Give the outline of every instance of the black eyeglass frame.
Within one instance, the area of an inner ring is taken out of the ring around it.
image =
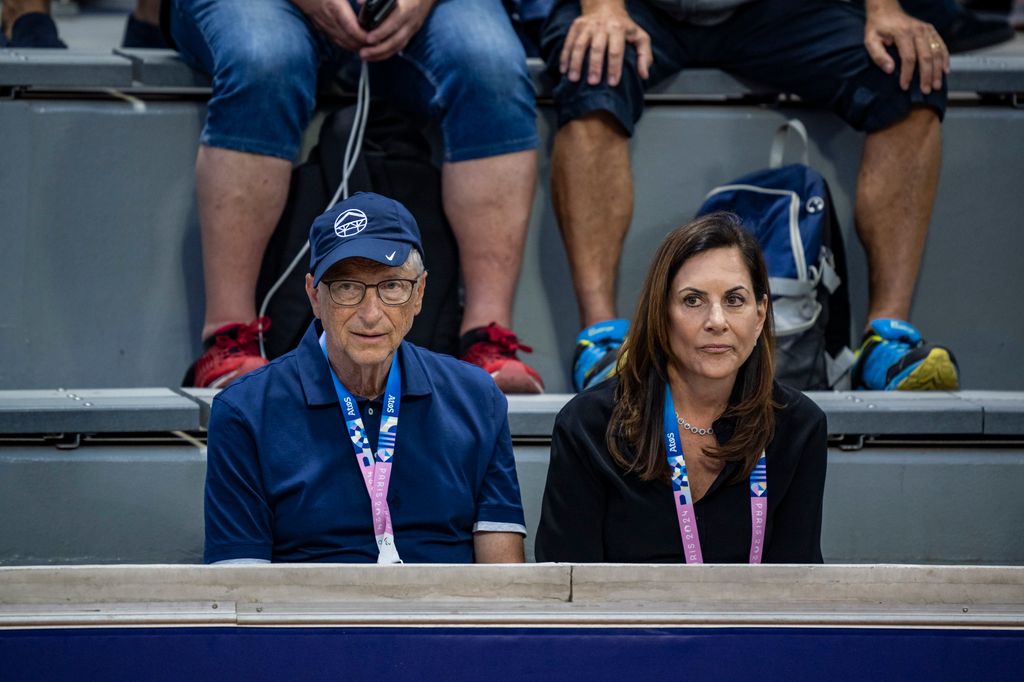
[[[364,300],[366,295],[367,289],[371,288],[375,289],[378,299],[382,305],[393,307],[398,307],[407,304],[411,299],[415,290],[416,286],[425,272],[411,279],[407,278],[389,278],[381,281],[375,284],[369,284],[356,280],[343,279],[327,280],[322,280],[322,283],[326,285],[331,299],[334,304],[343,307],[355,307],[360,305]],[[395,281],[400,282],[407,282],[411,284],[408,297],[403,302],[392,303],[386,302],[380,292],[379,286]],[[357,301],[353,303],[341,303],[335,296],[333,289],[333,285],[342,282],[359,285],[363,288],[361,295]]]

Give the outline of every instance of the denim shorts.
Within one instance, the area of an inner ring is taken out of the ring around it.
[[[300,147],[301,137],[314,111],[318,78],[331,78],[342,68],[357,63],[357,57],[328,41],[289,0],[174,0],[170,15],[171,33],[187,64],[212,75],[213,90],[201,139],[204,145],[294,160]],[[440,121],[446,161],[461,161],[532,149],[538,145],[534,93],[523,50],[501,0],[438,0],[422,28],[399,55],[370,65],[371,95],[387,97],[412,114]]]
[[[586,65],[581,80],[573,84],[558,72],[560,52],[570,25],[580,13],[579,0],[560,0],[544,26],[541,49],[555,83],[554,95],[559,125],[599,109],[613,114],[629,136],[642,113],[645,89],[685,68],[712,67],[798,95],[803,100],[832,110],[858,131],[879,131],[906,117],[912,106],[925,105],[943,117],[947,98],[946,86],[925,96],[920,89],[916,73],[909,91],[899,89],[899,67],[889,76],[873,63],[864,46],[864,7],[836,0],[757,0],[739,8],[724,22],[710,26],[699,26],[675,20],[643,0],[626,0],[627,10],[635,22],[650,34],[654,61],[647,82],[640,79],[636,69],[636,51],[630,46],[626,51],[622,78],[616,87],[609,87],[604,79],[596,87],[585,83]],[[894,47],[889,50],[899,64]]]

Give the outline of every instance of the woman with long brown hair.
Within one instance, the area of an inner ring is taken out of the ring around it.
[[[537,561],[699,563],[821,563],[820,532],[826,461],[826,419],[822,411],[803,394],[774,382],[772,316],[767,270],[757,242],[730,213],[704,216],[671,232],[658,249],[640,296],[629,337],[620,352],[618,375],[570,400],[557,417],[535,551]]]

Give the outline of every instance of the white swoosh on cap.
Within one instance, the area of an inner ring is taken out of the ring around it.
[[[390,254],[386,255],[386,258],[388,261],[392,261],[397,251],[394,251]]]

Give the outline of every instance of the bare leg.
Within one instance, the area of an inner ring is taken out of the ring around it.
[[[870,278],[868,319],[889,318],[908,320],[914,289],[919,272],[938,183],[941,159],[941,128],[937,115],[930,109],[916,108],[903,120],[883,130],[868,135],[865,141],[857,188],[855,216],[858,233],[867,254]]]
[[[160,8],[161,0],[137,0],[136,7],[133,13],[137,19],[146,23],[155,25],[159,25],[160,15]]]
[[[199,149],[196,165],[197,200],[201,227],[206,300],[206,308],[202,335],[205,339],[221,326],[234,322],[250,322],[256,317],[255,288],[265,249],[283,210],[287,195],[292,163],[278,158],[204,146]]]
[[[516,285],[521,267],[528,223],[536,182],[537,151],[531,150],[478,159],[444,164],[442,171],[442,190],[444,207],[458,243],[465,287],[465,306],[460,333],[495,322],[506,327],[511,327],[512,307]]]
[[[617,122],[606,112],[596,112],[566,124],[556,134],[552,156],[552,196],[556,214],[568,255],[581,323],[583,327],[616,317],[615,292],[622,246],[632,218],[633,194],[628,139]]]
[[[51,13],[51,0],[3,0],[2,9],[0,12],[0,25],[5,36],[9,39],[11,38],[11,29],[13,25],[23,14],[35,12],[49,14]]]

